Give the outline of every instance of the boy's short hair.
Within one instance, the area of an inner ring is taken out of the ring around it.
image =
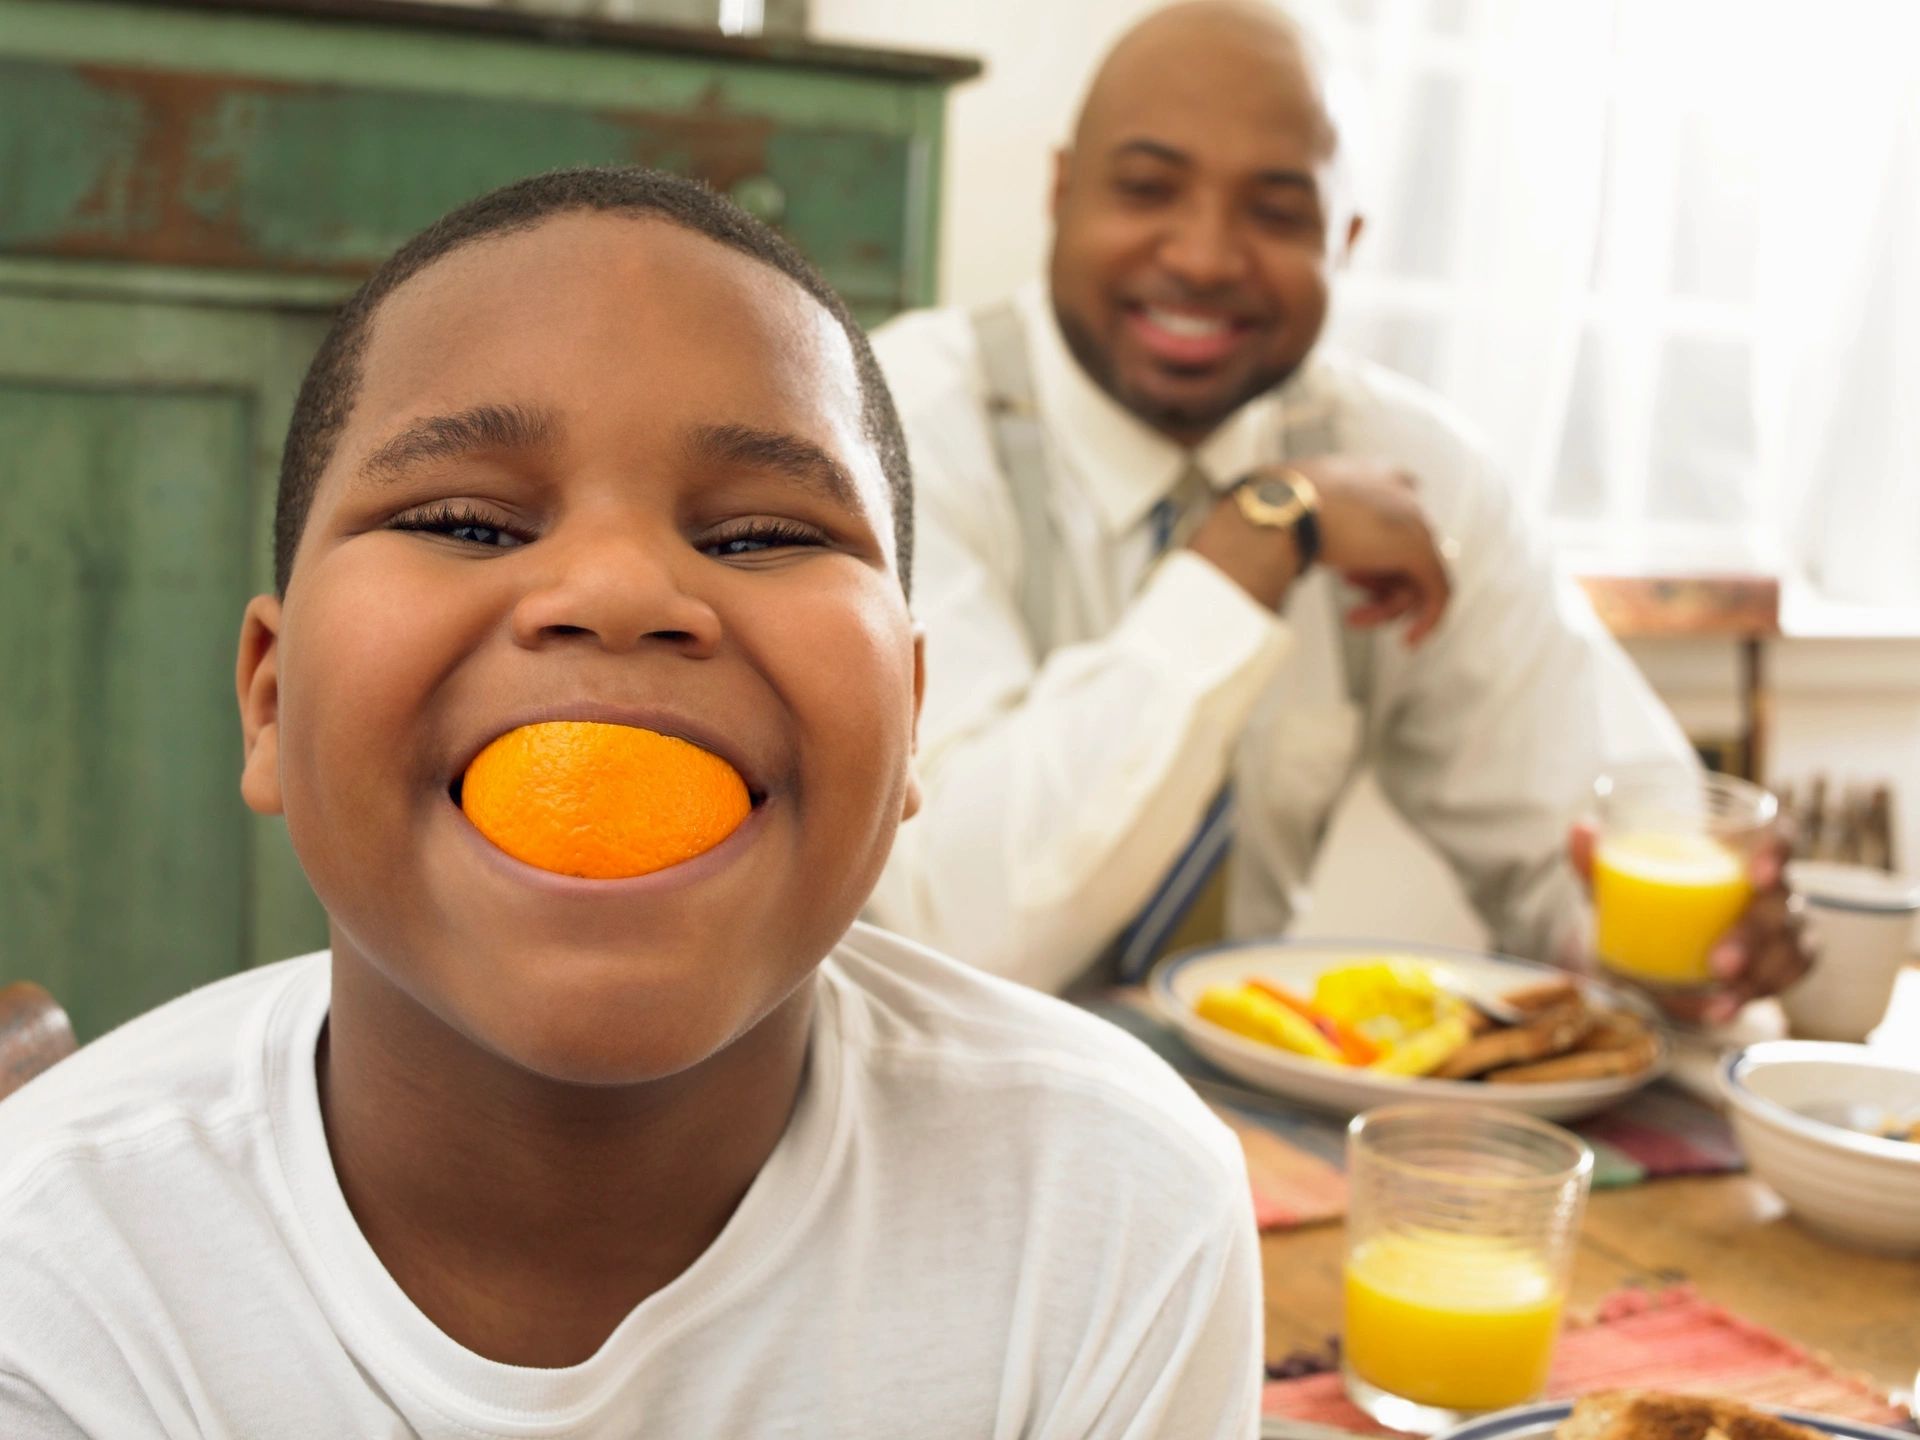
[[[909,589],[912,545],[912,486],[905,439],[892,398],[862,328],[830,285],[787,240],[699,181],[636,166],[558,169],[511,183],[460,206],[401,246],[339,309],[309,366],[294,406],[279,474],[274,528],[276,592],[284,594],[318,482],[355,404],[371,324],[383,300],[404,282],[454,250],[486,237],[528,229],[554,216],[576,211],[603,211],[660,219],[710,238],[765,263],[795,281],[834,316],[851,344],[862,393],[862,426],[889,484],[902,588]]]

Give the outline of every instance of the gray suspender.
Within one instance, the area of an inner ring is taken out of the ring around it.
[[[1052,650],[1054,635],[1054,530],[1049,508],[1050,480],[1023,329],[1012,302],[1004,301],[974,310],[971,317],[986,387],[987,408],[994,447],[1009,488],[1021,534],[1019,606],[1038,660]],[[1282,427],[1281,446],[1285,459],[1330,453],[1338,449],[1330,401],[1323,397],[1309,397],[1296,409],[1290,406]],[[1341,624],[1339,631],[1347,692],[1353,703],[1364,706],[1372,668],[1372,633]]]
[[[1052,648],[1054,631],[1053,525],[1049,511],[1050,480],[1027,352],[1020,321],[1011,302],[1002,302],[973,311],[972,318],[987,389],[987,404],[995,450],[1009,486],[1021,534],[1022,551],[1019,578],[1019,605],[1038,661]]]
[[[1315,386],[1309,376],[1304,394],[1288,395],[1283,403],[1280,437],[1281,459],[1286,460],[1338,453],[1340,446],[1334,420],[1333,402],[1322,383]],[[1375,632],[1336,622],[1348,700],[1364,712],[1371,687]]]

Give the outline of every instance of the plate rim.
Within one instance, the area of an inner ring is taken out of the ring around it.
[[[1563,1399],[1532,1402],[1476,1417],[1436,1434],[1431,1440],[1495,1440],[1536,1425],[1562,1422],[1572,1412],[1574,1400]],[[1755,1404],[1753,1408],[1765,1411],[1787,1421],[1809,1426],[1849,1440],[1913,1440],[1912,1434],[1869,1422],[1822,1415],[1789,1407]],[[1625,1386],[1609,1388],[1634,1389]]]
[[[1489,962],[1550,976],[1567,976],[1614,999],[1653,1023],[1661,1051],[1651,1067],[1637,1075],[1527,1085],[1527,1098],[1542,1104],[1624,1097],[1660,1078],[1671,1067],[1672,1044],[1651,1003],[1596,978],[1550,964],[1489,951],[1421,942],[1363,937],[1333,936],[1241,939],[1188,948],[1162,958],[1147,975],[1148,999],[1178,1032],[1189,1024],[1207,1026],[1207,1039],[1265,1062],[1277,1062],[1310,1083],[1324,1079],[1340,1084],[1381,1084],[1397,1091],[1412,1084],[1427,1087],[1416,1094],[1457,1099],[1479,1096],[1487,1104],[1488,1086],[1478,1081],[1382,1075],[1325,1066],[1251,1040],[1188,1013],[1173,1001],[1172,976],[1197,961],[1225,957],[1242,950],[1322,951],[1347,950]],[[1282,1099],[1298,1099],[1282,1092],[1272,1092]]]

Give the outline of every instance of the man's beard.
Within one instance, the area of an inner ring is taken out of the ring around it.
[[[1220,400],[1182,404],[1141,393],[1121,383],[1109,352],[1094,339],[1088,327],[1056,302],[1053,308],[1056,322],[1072,356],[1092,381],[1125,410],[1156,430],[1178,437],[1204,437],[1247,403],[1285,382],[1298,369],[1297,364],[1256,367],[1242,383]]]

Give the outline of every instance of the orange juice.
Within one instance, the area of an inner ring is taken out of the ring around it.
[[[1390,1394],[1425,1405],[1460,1411],[1493,1409],[1525,1402],[1542,1392],[1561,1316],[1562,1296],[1554,1276],[1534,1250],[1500,1237],[1417,1232],[1384,1232],[1358,1245],[1348,1260],[1345,1273],[1344,1359],[1355,1375]]]
[[[1750,899],[1751,886],[1742,857],[1710,834],[1643,831],[1604,835],[1597,846],[1593,865],[1598,956],[1612,969],[1658,983],[1685,985],[1706,983],[1711,978],[1707,956],[1713,944],[1738,918]]]

